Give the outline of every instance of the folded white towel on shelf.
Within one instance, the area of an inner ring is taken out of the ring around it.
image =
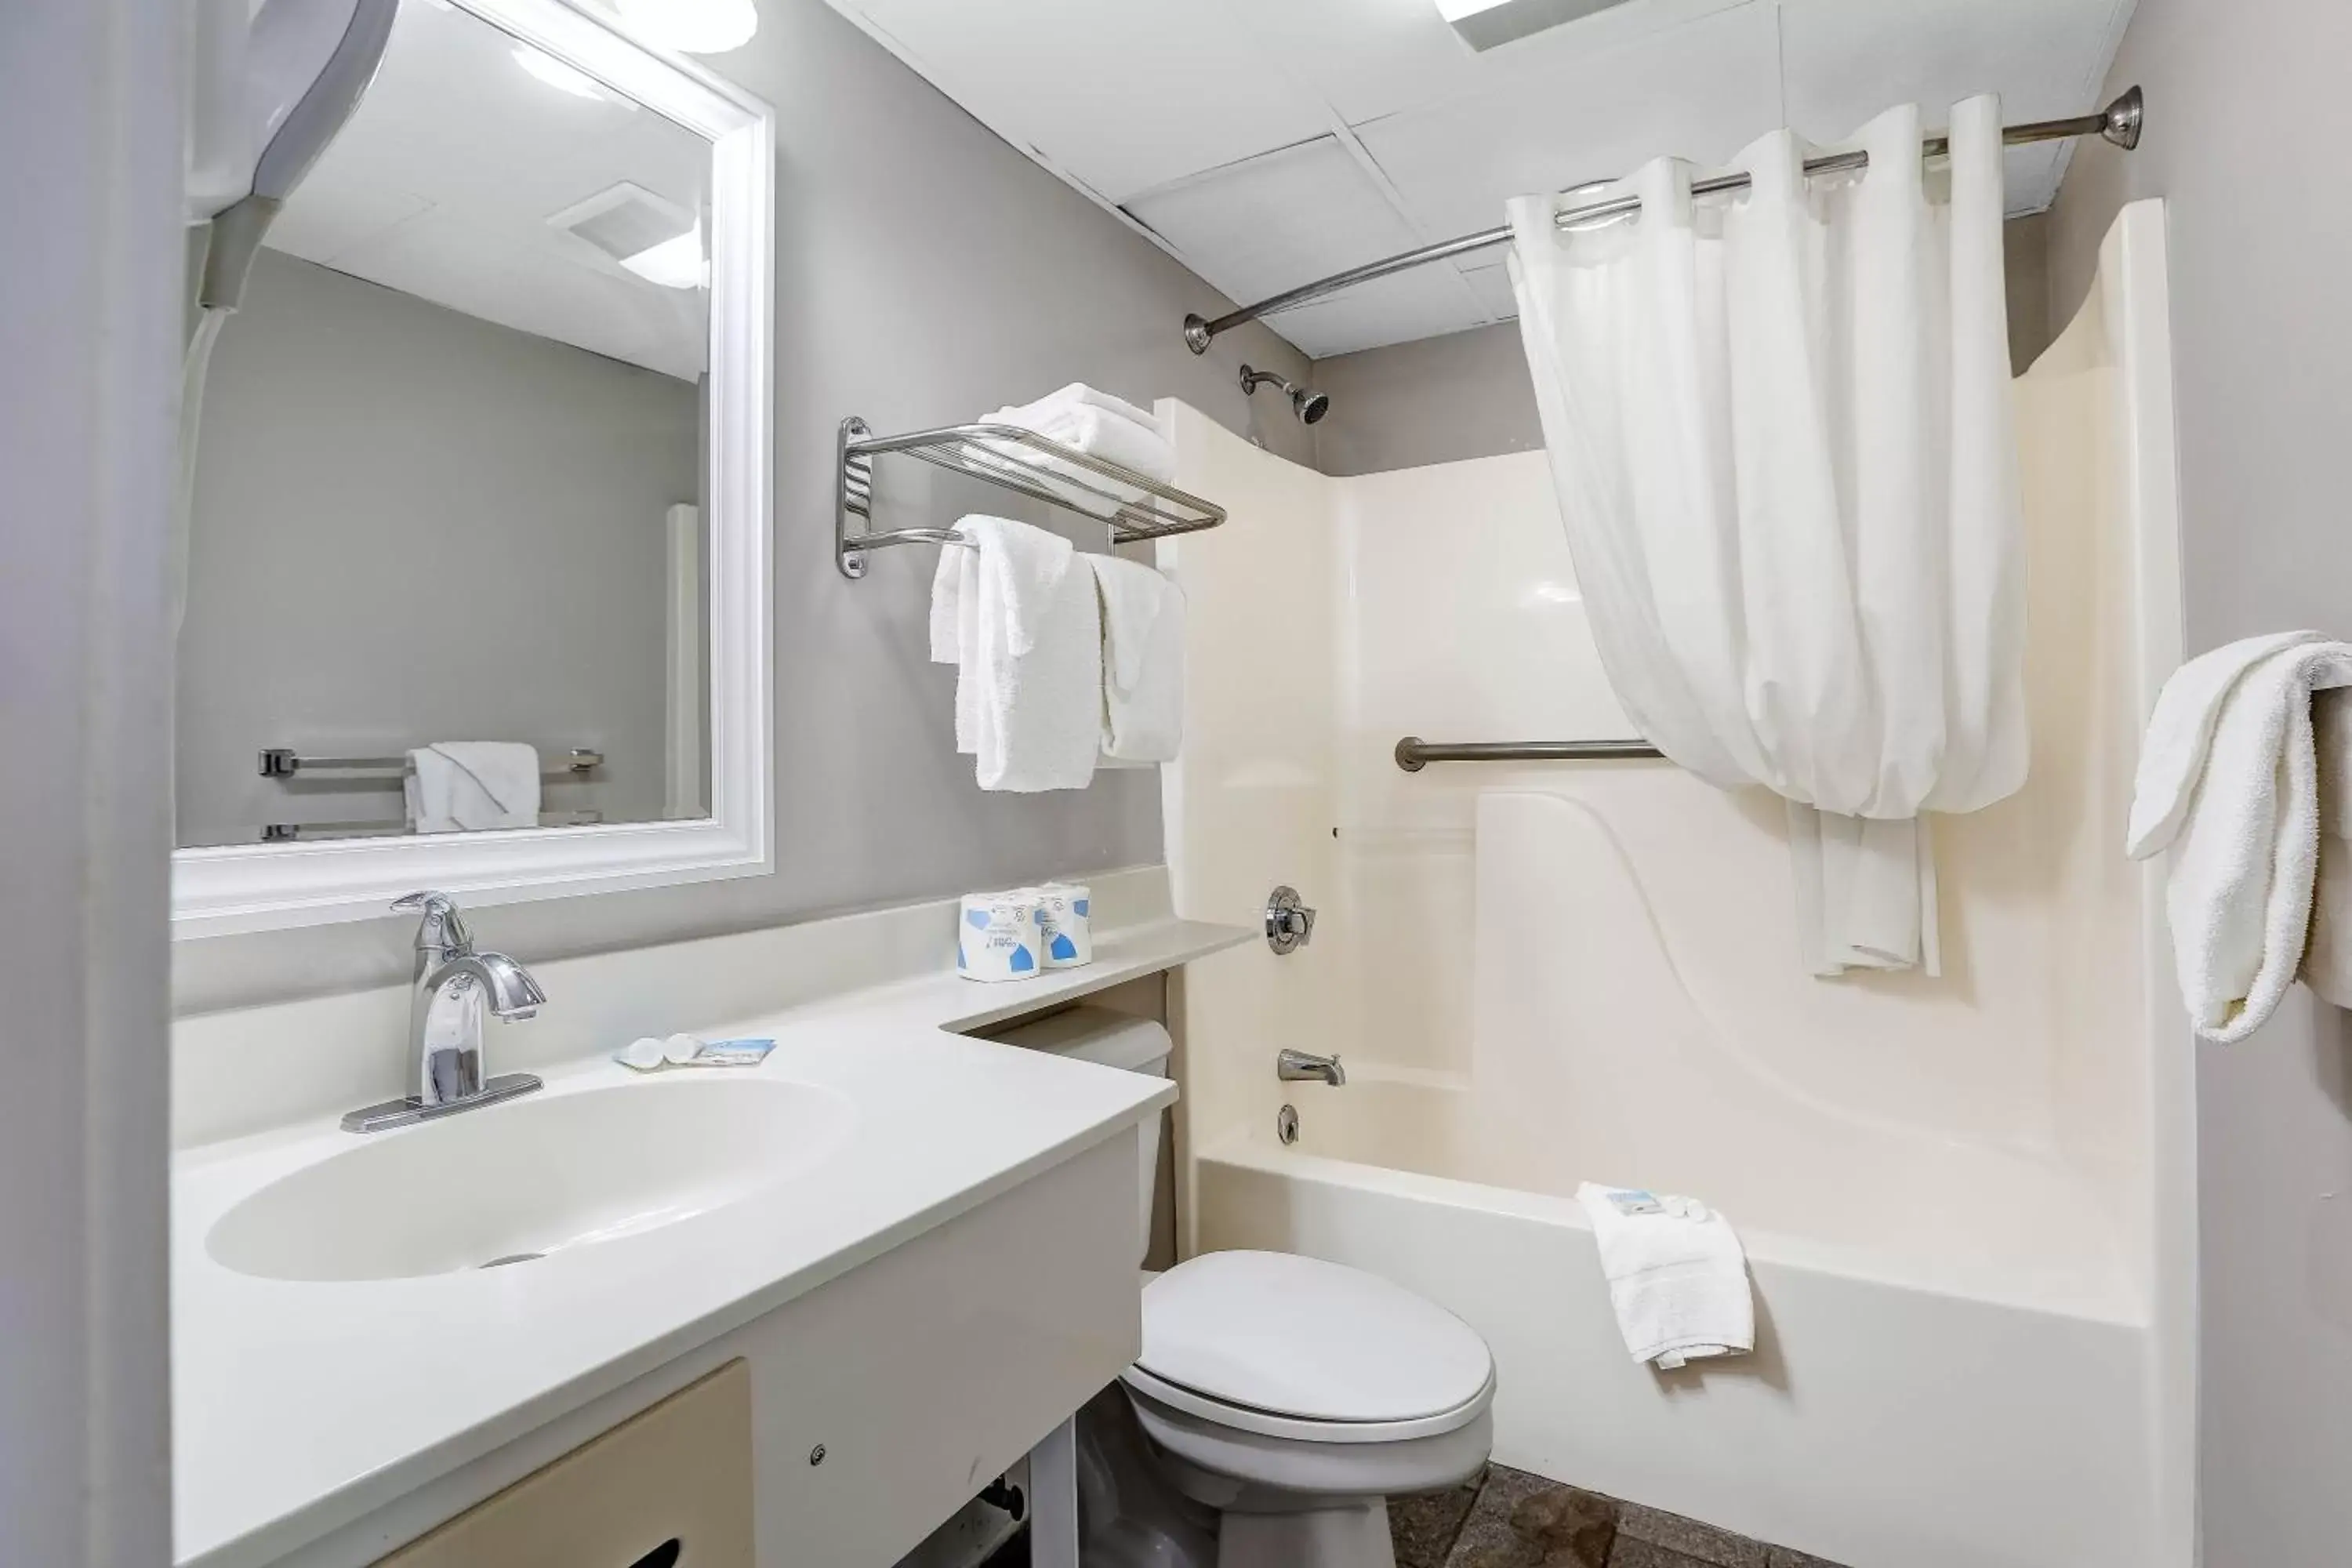
[[[1591,1221],[1621,1331],[1634,1360],[1672,1371],[1691,1359],[1748,1352],[1754,1349],[1754,1310],[1742,1247],[1724,1215],[1692,1199],[1584,1183],[1576,1194]]]
[[[1034,402],[1003,410],[1013,417],[1009,421],[1053,437],[1049,426],[1071,426],[1077,416],[1087,411],[1117,418],[1145,430],[1164,443],[1172,437],[1166,423],[1154,412],[1087,384],[1074,382]]]
[[[403,795],[412,832],[436,833],[538,826],[541,794],[541,762],[536,748],[526,743],[501,742],[443,742],[410,751]]]
[[[1184,603],[1181,590],[1157,570],[1108,553],[1086,556],[1095,574],[1101,602],[1103,683],[1102,756],[1116,763],[1155,763],[1175,761],[1181,748],[1183,713]]]
[[[996,409],[980,422],[1020,426],[1063,446],[1131,469],[1145,478],[1165,483],[1172,479],[1175,466],[1174,450],[1163,422],[1152,414],[1081,384],[1074,384],[1032,404]],[[1149,500],[1148,493],[1081,465],[1011,442],[986,443],[989,452],[1001,455],[1007,468],[1018,462],[1021,477],[1038,477],[1057,500],[1092,516],[1111,517],[1121,504]]]
[[[1098,589],[1067,540],[1011,520],[971,515],[955,526],[976,548],[948,547],[934,578],[930,649],[934,660],[957,663],[956,731],[958,751],[975,756],[977,782],[983,790],[1024,793],[1087,786],[1099,752],[1103,707],[1102,645]]]
[[[2313,692],[2352,685],[2352,647],[2305,630],[2242,640],[2192,658],[2168,680],[2149,721],[2136,781],[2126,850],[2136,859],[2178,847],[2168,882],[2167,903],[2179,980],[2196,1032],[2221,1044],[2242,1039],[2268,1019],[2302,966],[2310,932],[2323,818],[2313,714]]]

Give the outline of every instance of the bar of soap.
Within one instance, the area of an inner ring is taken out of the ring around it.
[[[614,1060],[638,1071],[652,1071],[662,1066],[665,1059],[664,1042],[650,1037],[635,1039],[628,1047],[614,1054]]]
[[[670,1065],[682,1066],[691,1063],[701,1052],[704,1044],[700,1038],[688,1033],[679,1032],[670,1036],[661,1043],[662,1055]]]

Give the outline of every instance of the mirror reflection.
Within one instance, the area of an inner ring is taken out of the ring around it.
[[[447,0],[404,0],[381,68],[352,116],[270,223],[236,313],[221,321],[201,376],[180,642],[175,784],[182,847],[707,816],[707,639],[703,609],[709,142]]]

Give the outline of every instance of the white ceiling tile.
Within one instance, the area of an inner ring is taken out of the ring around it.
[[[1129,214],[1169,243],[1212,284],[1236,300],[1254,300],[1382,255],[1412,248],[1421,242],[1370,178],[1336,139],[1328,136],[1150,191],[1124,204]]]
[[[300,200],[288,204],[267,230],[268,246],[320,264],[331,264],[339,255],[356,245],[384,233],[433,205],[426,198],[375,182],[331,180],[303,184]]]
[[[1507,266],[1499,262],[1490,266],[1461,268],[1461,274],[1486,319],[1495,321],[1515,319],[1517,313],[1517,303]]]
[[[2002,95],[2004,119],[2011,123],[2073,116],[2092,110],[2114,48],[2117,0],[1944,0],[1937,4],[1888,4],[1886,0],[1781,0],[1784,71],[1790,121],[1801,134],[1823,142],[1846,136],[1889,105],[1918,101],[1929,125],[1942,125],[1950,103],[1989,90]],[[2061,157],[2056,148],[2013,150],[2008,163],[2011,211],[2038,210],[2051,200]]]
[[[1666,153],[1713,164],[1781,122],[1778,34],[1771,7],[1751,4],[1613,50],[1569,61],[1497,91],[1480,93],[1360,126],[1360,139],[1402,196],[1415,223],[1434,236],[1448,237],[1498,226],[1509,197],[1617,176]]]
[[[1331,128],[1323,104],[1288,81],[1242,24],[1221,5],[1184,0],[835,0],[837,8],[861,14],[940,89],[1024,151],[1034,151],[1112,204],[1174,179],[1325,133]]]
[[[1350,125],[1472,92],[1496,89],[1517,79],[1546,74],[1566,61],[1589,56],[1752,0],[1633,0],[1486,52],[1475,51],[1454,32],[1431,0],[1223,0],[1244,7],[1251,26],[1299,80],[1315,89]]]
[[[1314,359],[1462,331],[1483,324],[1486,318],[1459,276],[1443,265],[1392,275],[1265,319],[1265,324]]]

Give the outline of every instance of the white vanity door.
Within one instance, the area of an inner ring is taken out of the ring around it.
[[[379,1568],[754,1568],[751,1372],[739,1358],[380,1562]]]

